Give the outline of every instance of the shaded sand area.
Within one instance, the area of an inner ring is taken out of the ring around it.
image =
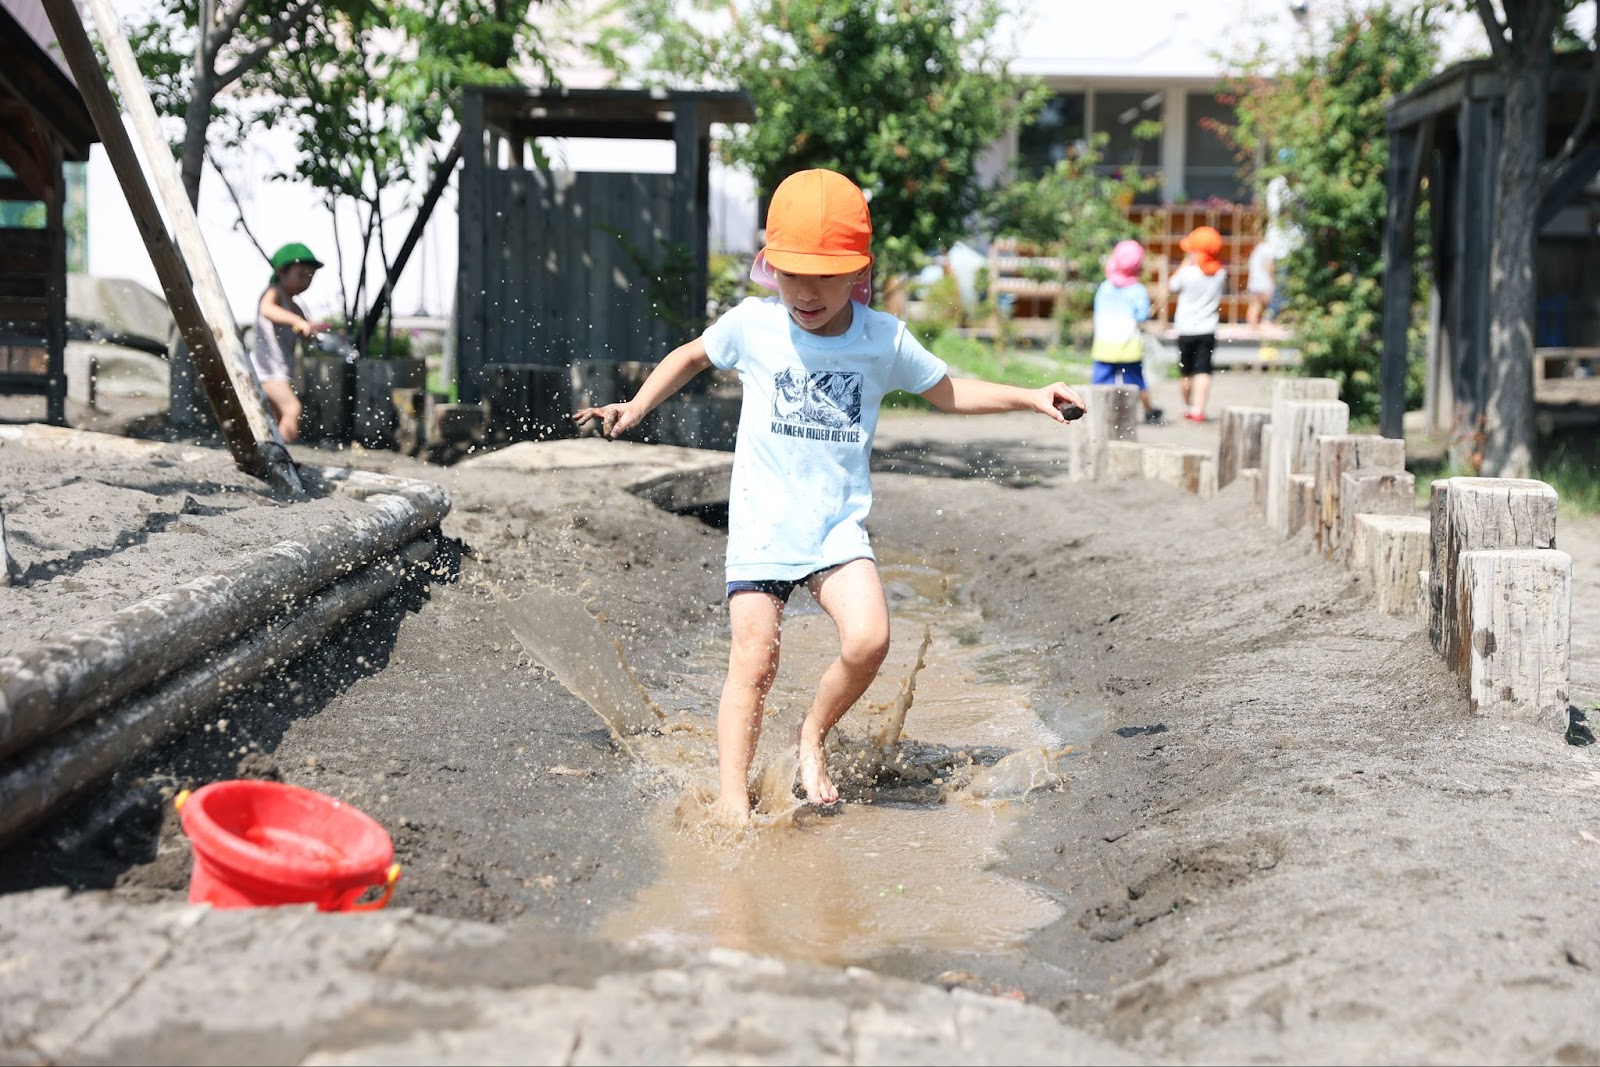
[[[1589,897],[1600,862],[1600,760],[1532,727],[1472,719],[1414,620],[1377,615],[1355,578],[1272,536],[1234,491],[1206,502],[1148,483],[1068,484],[1054,443],[1030,419],[887,418],[873,520],[896,626],[890,667],[843,729],[863,765],[928,632],[931,638],[905,725],[902,768],[858,780],[839,815],[810,815],[731,845],[681,828],[683,799],[709,783],[711,718],[726,643],[719,530],[637,500],[604,468],[520,474],[362,456],[356,462],[445,484],[456,504],[443,529],[459,543],[459,567],[238,699],[225,730],[202,731],[150,758],[4,856],[0,927],[21,967],[0,974],[0,1046],[8,1055],[78,1058],[144,1053],[189,1062],[267,1029],[282,1059],[304,1063],[538,1057],[529,1020],[575,1019],[556,1051],[602,1063],[637,1060],[646,1033],[667,1058],[725,1062],[1080,1062],[1101,1060],[1589,1062],[1600,1058],[1600,921]],[[239,773],[276,775],[361,805],[391,829],[405,873],[391,913],[364,918],[184,916],[188,848],[157,788]],[[587,598],[663,717],[629,757],[584,704],[535,666],[500,602],[532,581]],[[766,758],[777,759],[827,649],[827,623],[796,594]],[[1057,784],[970,804],[961,788],[1012,751],[1064,749]],[[1574,554],[1578,589],[1594,589],[1598,537],[1593,523],[1561,521],[1557,542]],[[1597,679],[1593,608],[1575,602],[1575,679]],[[97,1022],[71,1010],[114,978],[138,992]],[[186,1008],[180,977],[197,957],[224,997]],[[61,898],[53,884],[100,890]]]

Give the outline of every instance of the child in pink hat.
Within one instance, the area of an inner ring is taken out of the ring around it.
[[[1137,386],[1147,422],[1158,425],[1162,419],[1162,411],[1153,407],[1143,373],[1143,338],[1139,326],[1151,315],[1151,299],[1140,279],[1145,253],[1143,246],[1135,240],[1124,240],[1114,247],[1106,262],[1106,279],[1097,289],[1094,300],[1092,356],[1093,362],[1092,382],[1097,385],[1122,383]]]

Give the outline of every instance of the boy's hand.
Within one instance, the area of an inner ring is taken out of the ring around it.
[[[1078,393],[1063,383],[1057,382],[1034,391],[1034,405],[1036,409],[1057,421],[1064,423],[1080,417],[1087,409],[1087,405]],[[1070,409],[1076,407],[1077,411],[1074,415]]]
[[[573,415],[574,421],[581,427],[598,420],[600,423],[601,435],[608,439],[613,439],[640,423],[641,416],[630,403],[615,403],[603,406],[581,409]]]

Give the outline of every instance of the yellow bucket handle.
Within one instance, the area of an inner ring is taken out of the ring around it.
[[[185,789],[178,792],[173,799],[174,809],[180,812],[191,794],[191,790]]]
[[[348,910],[353,911],[373,911],[382,909],[388,904],[394,892],[396,884],[401,875],[401,867],[398,863],[394,863],[388,868],[384,890],[381,896],[374,901],[363,904],[352,904]]]

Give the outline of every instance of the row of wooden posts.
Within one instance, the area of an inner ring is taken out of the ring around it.
[[[1272,407],[1226,407],[1216,451],[1137,443],[1138,391],[1130,386],[1087,386],[1087,433],[1076,435],[1071,460],[1073,476],[1082,479],[1151,478],[1208,499],[1235,482],[1247,487],[1256,510],[1274,532],[1359,575],[1381,611],[1424,619],[1432,645],[1456,676],[1475,713],[1541,721],[1564,729],[1569,712],[1571,556],[1554,548],[1558,495],[1548,484],[1532,480],[1459,477],[1433,481],[1428,514],[1418,514],[1415,476],[1406,470],[1403,440],[1349,432],[1349,413],[1332,378],[1286,378],[1275,381]]]

